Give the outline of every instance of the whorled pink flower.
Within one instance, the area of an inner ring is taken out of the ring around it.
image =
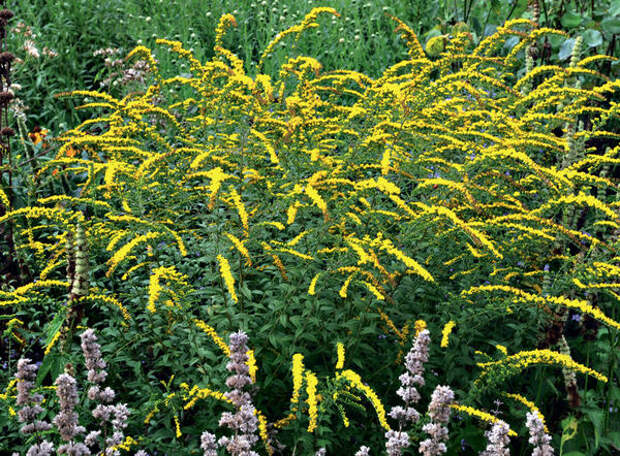
[[[479,456],[509,456],[510,452],[507,446],[509,443],[509,438],[508,434],[510,429],[507,423],[500,421],[495,422],[490,430],[485,432],[485,435],[489,442],[486,448]]]
[[[229,336],[230,360],[226,367],[231,374],[225,383],[232,389],[224,394],[232,402],[236,409],[235,413],[223,412],[219,424],[227,427],[236,433],[231,437],[221,437],[217,443],[223,447],[233,456],[258,456],[251,448],[259,439],[256,434],[258,429],[258,419],[250,394],[242,390],[252,383],[249,373],[247,346],[248,337],[242,330]],[[204,451],[213,451],[210,446],[205,445],[209,449]],[[207,433],[205,439],[210,441]]]
[[[447,386],[438,385],[433,392],[431,398],[427,413],[431,419],[431,422],[424,425],[422,429],[431,437],[420,442],[419,451],[423,456],[438,456],[446,452],[447,448],[444,442],[448,437],[448,429],[444,425],[448,423],[451,411],[450,406],[454,400],[454,392]]]
[[[203,451],[203,456],[217,456],[217,443],[215,435],[205,430],[201,435],[201,443],[200,447]]]
[[[30,447],[25,456],[50,456],[54,450],[54,446],[51,442],[43,440],[41,443],[33,445]],[[19,456],[17,452],[16,454]]]
[[[550,444],[552,438],[544,431],[544,424],[537,413],[528,412],[526,416],[526,425],[530,434],[529,443],[535,447],[531,456],[553,456],[554,451]]]
[[[56,386],[56,393],[58,397],[60,405],[60,411],[53,421],[59,432],[62,439],[68,442],[72,440],[79,432],[78,425],[78,415],[75,411],[75,408],[78,403],[77,384],[75,379],[67,373],[63,373],[58,377],[54,383]]]
[[[405,432],[390,430],[385,433],[386,443],[386,451],[388,456],[402,456],[402,450],[408,447],[410,443],[408,434]]]
[[[32,394],[38,368],[35,364],[31,364],[30,359],[25,358],[19,360],[17,366],[17,371],[15,376],[18,380],[17,385],[17,398],[16,403],[22,407],[17,411],[18,420],[24,424],[20,429],[21,433],[27,435],[49,430],[52,424],[37,418],[44,410],[40,405],[43,401],[43,396],[37,393]],[[42,442],[37,448],[31,447],[32,451],[37,451],[43,454],[48,447]]]

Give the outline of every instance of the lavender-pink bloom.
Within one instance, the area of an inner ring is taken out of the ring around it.
[[[42,441],[41,443],[31,446],[29,450],[27,451],[26,456],[50,456],[54,450],[54,445],[50,442],[46,441]],[[14,453],[17,454],[19,453]]]
[[[60,411],[53,421],[58,429],[62,439],[66,441],[71,441],[78,432],[78,416],[74,409],[78,402],[77,387],[75,379],[67,373],[62,373],[56,380],[54,384],[57,386],[56,393],[59,399],[60,407]]]
[[[545,433],[544,425],[538,414],[529,411],[526,416],[526,425],[530,434],[529,443],[535,447],[532,453],[532,456],[551,456],[555,453],[553,449],[550,445],[551,437]]]
[[[507,446],[509,443],[509,439],[508,434],[510,430],[508,424],[502,421],[498,421],[493,424],[491,430],[485,432],[485,436],[487,437],[489,443],[484,451],[480,453],[480,456],[509,456],[510,452]]]
[[[201,435],[201,443],[200,448],[204,451],[203,456],[217,456],[217,448],[216,437],[211,433],[204,431]]]
[[[393,430],[385,432],[385,438],[387,439],[386,446],[387,456],[402,456],[402,449],[409,447],[409,435],[405,432],[401,432]]]

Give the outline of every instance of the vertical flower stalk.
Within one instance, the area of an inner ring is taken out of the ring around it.
[[[6,41],[8,22],[15,15],[12,11],[5,8],[5,0],[0,0],[0,105],[0,217],[10,211],[14,197],[13,184],[13,172],[15,168],[11,152],[11,143],[10,138],[15,135],[15,130],[9,126],[9,106],[14,97],[13,92],[10,88],[11,84],[11,65],[15,58],[14,54],[8,51]],[[0,256],[0,263],[8,266],[0,271],[11,270],[15,265],[23,279],[28,275],[25,265],[17,254],[13,237],[13,226],[10,221],[0,228],[0,234],[4,235],[8,248]],[[6,187],[4,176],[6,169]]]
[[[507,446],[509,443],[509,438],[508,434],[510,429],[507,423],[500,421],[495,422],[490,430],[485,432],[485,435],[489,442],[485,450],[480,453],[480,456],[509,456],[510,452]]]
[[[73,279],[69,297],[69,301],[75,301],[84,296],[88,295],[89,289],[89,270],[88,243],[83,225],[79,223],[76,228],[75,241],[70,251],[73,255],[73,264],[68,263],[67,270],[69,277]],[[70,274],[70,266],[74,267],[72,278]],[[67,244],[69,244],[71,238],[68,238]]]
[[[389,413],[389,416],[399,421],[399,431],[391,430],[386,432],[385,436],[387,440],[386,445],[386,449],[389,456],[397,456],[401,455],[403,449],[409,447],[409,438],[406,432],[401,431],[408,422],[416,423],[420,417],[419,412],[412,406],[420,400],[420,395],[416,387],[424,386],[425,382],[424,377],[424,363],[428,361],[429,348],[430,342],[430,333],[427,329],[423,329],[418,334],[411,349],[405,357],[405,366],[407,371],[399,377],[402,386],[397,390],[397,394],[404,400],[405,406],[394,406]]]
[[[428,409],[428,414],[431,419],[430,423],[425,424],[422,429],[431,437],[420,442],[419,452],[425,456],[438,456],[446,452],[447,448],[444,442],[448,439],[448,430],[446,426],[449,420],[451,411],[450,406],[454,401],[454,392],[447,386],[438,385],[433,392]]]
[[[39,414],[45,410],[41,406],[44,397],[40,394],[32,394],[32,390],[36,378],[37,366],[30,363],[31,360],[26,358],[18,360],[16,377],[17,381],[17,396],[16,401],[17,405],[21,407],[18,412],[18,419],[23,425],[19,431],[26,436],[35,434],[39,443],[35,444],[28,450],[27,455],[35,455],[46,456],[50,455],[54,448],[53,444],[45,440],[41,440],[38,432],[50,430],[51,426],[48,422],[38,419]]]
[[[60,406],[60,410],[53,422],[58,430],[61,437],[66,443],[58,447],[58,454],[66,454],[79,456],[92,454],[85,444],[73,441],[75,437],[85,432],[85,428],[79,425],[77,412],[75,412],[75,408],[78,403],[77,383],[74,377],[66,371],[58,377],[54,383],[56,386],[56,392]]]
[[[537,413],[528,412],[526,416],[526,425],[530,434],[529,443],[533,445],[534,449],[531,456],[552,456],[554,453],[553,449],[550,445],[551,437],[544,432],[544,425]]]
[[[12,200],[13,189],[12,184],[12,174],[13,166],[11,154],[9,138],[15,134],[14,130],[8,126],[9,121],[8,112],[9,104],[14,97],[13,93],[9,89],[11,85],[11,76],[10,78],[11,65],[15,57],[14,55],[6,50],[7,45],[6,41],[8,21],[14,16],[13,12],[5,8],[0,10],[0,137],[0,168],[2,171],[0,178],[3,178],[4,168],[4,162],[7,162],[7,194],[9,205]],[[6,202],[0,204],[4,208],[3,213],[11,209],[6,207]],[[1,0],[0,3],[4,7],[5,1]]]
[[[88,398],[97,404],[91,415],[100,422],[103,428],[108,421],[112,426],[112,436],[105,436],[105,449],[103,453],[112,455],[119,453],[112,448],[124,442],[124,430],[127,425],[127,420],[130,412],[125,404],[109,405],[115,399],[115,391],[108,387],[102,389],[101,385],[107,377],[106,364],[102,357],[100,346],[97,342],[97,337],[92,329],[87,329],[81,336],[81,346],[85,361],[85,365],[88,371],[87,376],[88,381],[92,383],[87,392]],[[85,443],[90,447],[95,446],[99,441],[101,430],[89,432],[85,439]]]
[[[578,407],[580,404],[580,397],[577,385],[576,375],[574,371],[563,367],[562,372],[564,378],[565,390],[566,388],[568,402],[571,407]],[[559,339],[557,344],[558,346],[558,350],[561,354],[571,356],[570,348],[563,334]]]
[[[232,374],[226,379],[226,384],[231,390],[224,395],[230,400],[236,409],[235,413],[227,412],[223,413],[219,423],[220,426],[226,426],[234,432],[233,437],[220,437],[218,444],[223,447],[233,456],[259,456],[252,448],[259,438],[256,434],[258,427],[258,418],[249,393],[242,389],[251,384],[252,380],[249,374],[247,341],[249,337],[242,331],[230,335],[230,360],[225,368]],[[209,436],[203,433],[203,442],[210,442]],[[207,443],[205,453],[212,450],[212,445]]]

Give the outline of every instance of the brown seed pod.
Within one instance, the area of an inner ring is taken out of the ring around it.
[[[6,106],[14,97],[13,93],[6,91],[2,91],[4,92],[0,92],[0,105]]]
[[[0,10],[0,19],[7,21],[13,17],[14,17],[14,13],[11,11],[7,9],[2,9],[4,10]]]

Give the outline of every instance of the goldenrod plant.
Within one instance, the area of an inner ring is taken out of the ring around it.
[[[223,336],[242,329],[252,342],[250,375],[261,447],[253,438],[243,439],[258,454],[340,454],[398,452],[409,440],[423,442],[423,454],[436,454],[445,448],[503,452],[506,434],[517,451],[527,448],[526,427],[496,424],[524,422],[526,410],[535,445],[559,447],[568,418],[596,409],[585,429],[596,429],[597,440],[573,436],[567,446],[589,454],[617,449],[613,395],[618,394],[618,242],[620,201],[614,169],[618,164],[618,81],[598,72],[594,64],[614,58],[599,56],[581,58],[577,40],[569,65],[540,65],[526,53],[549,37],[567,38],[567,34],[526,19],[510,20],[476,45],[469,31],[454,32],[424,45],[406,22],[393,18],[408,55],[376,77],[352,70],[325,70],[318,58],[298,54],[294,43],[303,34],[341,16],[333,7],[318,7],[279,35],[256,58],[257,74],[246,73],[246,62],[223,44],[238,24],[232,13],[220,17],[211,60],[201,60],[178,40],[158,39],[154,50],[139,44],[126,58],[146,62],[145,88],[119,97],[100,91],[76,90],[62,97],[83,100],[79,108],[93,112],[92,117],[59,136],[56,154],[37,169],[35,179],[63,179],[67,186],[0,215],[0,224],[14,224],[16,244],[37,280],[0,291],[0,308],[28,324],[10,329],[25,341],[7,360],[23,354],[42,362],[38,383],[47,386],[74,357],[74,330],[81,325],[98,328],[110,341],[115,391],[134,410],[127,434],[141,436],[144,449],[177,454],[214,453],[215,437],[200,433],[216,430],[222,410],[232,410],[223,391],[225,358],[233,355]],[[426,331],[442,336],[431,353],[422,404],[406,394],[398,432],[388,423],[386,410],[394,410],[404,348]],[[9,428],[0,441],[26,449],[8,412],[2,422]],[[171,75],[157,64],[169,52],[190,70]],[[429,423],[409,433],[403,422],[428,409]],[[288,55],[271,76],[260,69],[277,63],[273,50],[285,46]],[[445,430],[451,412],[463,418]],[[234,435],[254,435],[255,425]],[[466,414],[481,418],[481,423],[463,419]],[[519,41],[509,50],[503,46],[510,39]],[[11,385],[3,402],[11,405]],[[546,424],[550,440],[539,433]]]

